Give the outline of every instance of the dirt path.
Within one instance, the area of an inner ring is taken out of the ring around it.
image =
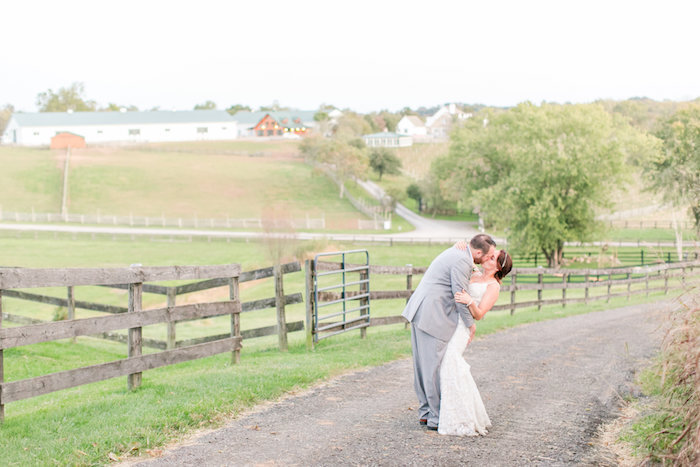
[[[628,307],[522,326],[476,340],[465,353],[493,424],[487,437],[465,438],[442,436],[418,426],[410,360],[406,359],[368,370],[342,376],[313,389],[244,415],[220,429],[203,434],[165,452],[162,457],[146,461],[150,465],[377,465],[532,465],[615,465],[614,455],[591,442],[599,425],[617,415],[621,397],[632,390],[633,375],[659,347],[661,333],[658,327],[662,305],[658,303]]]

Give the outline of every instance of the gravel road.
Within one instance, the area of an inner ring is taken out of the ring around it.
[[[661,338],[660,315],[667,302],[622,308],[522,326],[477,339],[465,353],[493,424],[486,437],[463,438],[438,435],[417,424],[417,404],[412,387],[412,366],[409,358],[367,370],[344,375],[307,391],[246,413],[219,429],[203,433],[165,451],[161,457],[140,462],[152,466],[193,465],[207,466],[230,465],[544,465],[616,465],[614,455],[594,440],[599,425],[617,416],[622,396],[634,391],[632,383],[635,374],[659,348]]]

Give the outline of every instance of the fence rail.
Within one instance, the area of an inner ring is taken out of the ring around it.
[[[159,216],[118,215],[106,214],[80,214],[40,213],[36,212],[26,213],[10,211],[4,211],[0,208],[0,221],[32,223],[63,223],[141,227],[209,228],[244,229],[256,229],[260,230],[266,228],[280,229],[287,228],[299,229],[322,230],[326,228],[326,217],[317,218],[307,217],[303,219],[272,219],[250,218],[201,218],[197,217],[187,218],[167,218],[163,215]]]
[[[126,375],[129,389],[141,386],[142,371],[231,351],[233,361],[238,361],[242,338],[240,333],[239,316],[242,308],[238,292],[239,264],[219,266],[158,267],[45,269],[0,268],[0,422],[4,421],[4,407],[7,403],[89,383]],[[73,286],[110,284],[128,284],[129,296],[127,312],[115,315],[36,324],[12,328],[3,328],[2,295],[8,293],[6,289],[65,286],[69,288],[69,297]],[[128,329],[127,344],[128,358],[12,382],[4,382],[4,349],[117,330]],[[231,332],[224,337],[205,343],[143,355],[142,326],[159,323],[170,323],[185,319],[199,319],[223,315],[231,315]],[[143,283],[147,281],[164,281],[190,279],[210,279],[222,277],[229,279],[229,301],[143,310],[142,305]]]
[[[694,229],[695,227],[693,223],[688,221],[678,221],[675,227],[673,221],[664,220],[666,221],[636,220],[626,220],[614,219],[612,220],[606,220],[600,221],[612,228],[637,229],[660,229],[673,230],[676,226],[681,229],[688,230]]]
[[[74,300],[14,290],[4,290],[4,296],[17,299],[59,306],[69,308],[69,320],[76,308],[113,314],[121,314],[129,312],[128,308],[98,303]],[[149,284],[142,284],[142,292],[166,296],[169,309],[175,309],[177,296],[229,285],[229,279],[224,277],[204,280],[177,286],[164,286]],[[281,307],[284,313],[284,306],[303,302],[303,297],[301,293],[284,294],[281,285],[275,296],[241,303],[239,312],[243,313],[271,308]],[[144,346],[157,349],[170,349],[203,342],[207,342],[212,339],[205,338],[183,341],[176,341],[176,323],[203,318],[201,317],[176,316],[168,322],[168,335],[166,341],[154,339],[142,339]],[[280,340],[286,340],[286,333],[299,330],[299,322],[281,326],[277,325],[263,328],[244,331],[241,335],[248,338],[280,334],[285,334]],[[277,276],[274,266],[240,273],[238,281],[240,283]],[[41,324],[47,322],[24,316],[4,313],[3,318],[16,324]],[[113,333],[109,328],[101,331],[95,331],[91,336],[124,343],[127,337],[122,334]],[[280,265],[280,282],[282,275],[301,271],[300,263],[296,262]],[[7,284],[11,284],[11,269],[4,271],[0,270],[0,289],[4,288],[2,278],[5,277]],[[128,289],[130,284],[96,284],[106,288]],[[52,278],[52,271],[35,269],[34,274],[41,274],[46,279]],[[82,269],[71,270],[71,274],[84,275]],[[27,274],[31,274],[34,270],[16,269]],[[181,278],[192,278],[187,275]],[[26,284],[29,278],[24,278]]]

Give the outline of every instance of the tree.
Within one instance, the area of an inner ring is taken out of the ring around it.
[[[596,209],[608,205],[612,189],[625,180],[626,159],[636,157],[633,153],[652,144],[645,135],[634,129],[619,116],[612,115],[596,104],[578,105],[560,105],[544,104],[540,106],[524,103],[506,111],[485,113],[466,122],[464,126],[454,132],[449,156],[435,161],[430,173],[438,180],[440,191],[445,198],[465,203],[479,209],[487,225],[509,231],[509,246],[524,252],[543,251],[550,267],[559,267],[565,241],[589,241],[596,228]],[[484,117],[489,120],[484,126]]]
[[[380,182],[384,173],[389,174],[399,174],[402,166],[401,160],[392,152],[385,148],[378,148],[371,151],[369,158],[369,166],[378,173]]]
[[[97,110],[102,111],[109,111],[107,112],[122,111],[122,108],[123,109],[130,112],[134,112],[139,110],[137,106],[131,105],[127,106],[123,106],[113,103],[108,103],[107,105]]]
[[[327,121],[329,118],[329,114],[323,111],[320,111],[315,113],[313,119],[317,122],[322,122]]]
[[[14,107],[8,103],[2,108],[0,108],[0,137],[1,137],[9,120],[14,112]]]
[[[95,101],[85,99],[84,94],[84,84],[79,82],[75,82],[68,87],[60,88],[56,93],[50,89],[37,95],[36,104],[40,112],[52,112],[79,111],[96,111],[96,105]]]
[[[693,103],[678,111],[664,122],[655,135],[662,141],[662,148],[655,157],[649,160],[646,169],[652,188],[663,195],[666,201],[671,202],[675,207],[688,206],[698,234],[700,236],[700,103]]]
[[[251,107],[240,104],[235,104],[233,105],[232,105],[228,108],[226,110],[229,114],[234,115],[238,112],[243,111],[252,111]]]
[[[194,106],[194,110],[214,110],[217,108],[216,103],[210,100],[208,100],[202,104],[198,104]]]
[[[406,189],[406,193],[409,198],[415,200],[417,204],[419,213],[422,211],[422,191],[419,185],[415,183],[411,183]]]
[[[346,140],[359,137],[372,132],[372,128],[369,124],[363,117],[356,113],[351,111],[346,111],[339,119],[337,124],[334,129],[334,137],[339,139]]]
[[[335,138],[331,139],[327,139],[319,137],[306,137],[300,145],[300,150],[307,160],[327,170],[339,187],[339,197],[343,199],[345,192],[345,181],[351,178],[362,176],[366,171],[367,164],[365,151],[354,146],[343,140]]]

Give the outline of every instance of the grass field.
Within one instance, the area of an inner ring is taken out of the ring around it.
[[[220,146],[192,144],[193,152],[188,152],[189,145],[181,145],[169,152],[170,145],[136,148],[90,148],[72,151],[70,167],[68,212],[82,214],[94,214],[98,212],[107,215],[164,216],[168,218],[227,218],[297,219],[325,217],[328,228],[350,230],[357,229],[357,220],[366,218],[353,208],[347,200],[338,198],[338,190],[332,182],[303,162],[294,151],[296,146],[284,146],[276,152],[265,150],[266,146],[251,146],[258,143],[243,142],[229,153],[214,151]],[[35,149],[0,147],[0,183],[3,187],[0,205],[4,211],[60,213],[64,152],[45,149]]]

